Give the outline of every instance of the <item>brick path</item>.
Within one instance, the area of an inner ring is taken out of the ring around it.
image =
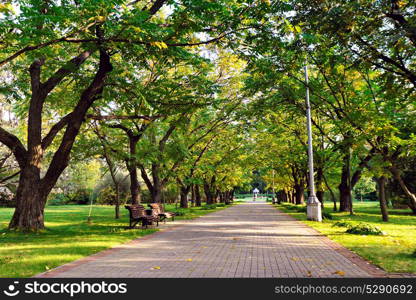
[[[131,277],[152,278],[171,277],[175,278],[194,277],[238,278],[245,277],[365,277],[382,276],[383,272],[370,265],[349,251],[328,239],[309,227],[265,203],[257,202],[241,204],[189,221],[177,221],[168,225],[161,225],[167,229],[60,267],[42,274],[37,277]]]

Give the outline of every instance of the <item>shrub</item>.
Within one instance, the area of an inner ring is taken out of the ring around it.
[[[92,194],[92,190],[90,189],[85,189],[83,188],[71,193],[68,195],[70,199],[69,203],[77,204],[81,204],[81,205],[90,203],[90,197]]]
[[[217,205],[218,204],[207,204],[203,206],[202,205],[201,210],[209,210],[216,209]]]
[[[351,225],[352,224],[346,221],[342,220],[340,221],[338,221],[333,224],[332,227],[345,227],[349,228]]]
[[[307,210],[307,207],[305,206],[295,206],[295,210],[298,212],[305,212],[306,214]]]
[[[100,204],[111,205],[115,205],[116,203],[116,192],[113,186],[109,186],[109,187],[102,189],[99,194],[97,198],[96,203]],[[125,203],[126,200],[123,194],[120,193],[119,196],[119,204],[121,204]]]
[[[63,205],[67,204],[70,200],[66,195],[62,193],[58,193],[58,194],[51,195],[53,196],[48,200],[47,204],[51,206],[54,206]]]
[[[350,225],[348,229],[347,228],[346,233],[354,234],[369,235],[385,235],[385,234],[379,227],[366,223],[360,223],[356,225]]]
[[[305,212],[306,214],[307,208],[307,207],[303,205],[301,206],[296,205],[292,204],[288,204],[284,205],[285,208],[291,210],[293,210],[299,212]]]
[[[220,203],[215,205],[217,206],[215,207],[224,207],[227,205],[224,203]]]
[[[297,208],[298,207],[292,204],[284,204],[284,208],[291,210],[296,210]]]
[[[188,213],[187,209],[181,208],[177,208],[169,211],[173,211],[171,212],[175,213],[176,216],[183,216],[187,214]]]

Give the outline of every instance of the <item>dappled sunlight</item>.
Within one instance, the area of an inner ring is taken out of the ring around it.
[[[65,277],[92,277],[96,276],[107,277],[117,277],[119,273],[129,277],[216,277],[225,271],[228,277],[239,277],[245,274],[250,277],[306,277],[309,272],[314,272],[315,277],[334,277],[334,271],[360,277],[367,276],[366,273],[355,267],[344,257],[322,242],[323,237],[307,230],[305,226],[297,222],[268,205],[258,204],[238,205],[158,234],[149,238],[118,246],[116,252],[107,255],[77,266],[59,275]],[[250,267],[260,262],[263,267]]]

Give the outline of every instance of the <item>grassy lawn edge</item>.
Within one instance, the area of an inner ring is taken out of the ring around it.
[[[305,212],[297,211],[295,207],[300,208],[305,205],[293,205],[284,203],[279,205],[272,205],[276,208],[318,231],[322,234],[360,256],[367,261],[390,273],[416,274],[416,257],[413,255],[416,248],[416,216],[407,215],[406,211],[400,210],[390,212],[390,222],[386,223],[382,222],[378,212],[377,204],[373,203],[369,204],[355,204],[355,215],[351,216],[347,213],[334,212],[326,208],[325,211],[331,215],[333,219],[324,219],[322,223],[307,220]],[[346,221],[352,224],[367,223],[379,227],[382,231],[386,232],[386,236],[359,235],[346,233],[346,228],[338,227],[333,226],[334,222],[341,221]]]
[[[92,211],[92,222],[88,224],[87,220],[89,205],[66,205],[62,206],[47,206],[45,210],[46,230],[36,233],[28,233],[11,231],[6,228],[13,212],[14,208],[0,208],[0,242],[2,246],[0,250],[0,278],[21,278],[33,276],[99,252],[128,242],[156,232],[163,228],[163,221],[158,228],[153,226],[143,230],[140,225],[134,229],[126,229],[129,223],[128,218],[128,212],[125,208],[120,209],[121,217],[117,221],[114,217],[114,207],[94,205]],[[166,211],[179,211],[184,215],[176,216],[174,220],[191,220],[210,213],[224,209],[231,206],[219,207],[204,209],[205,206],[199,207],[191,207],[186,209],[178,208],[171,204],[166,204]]]

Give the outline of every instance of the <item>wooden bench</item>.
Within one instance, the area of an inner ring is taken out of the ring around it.
[[[142,224],[142,228],[144,225],[147,229],[148,225],[152,225],[155,221],[158,227],[159,218],[158,215],[154,214],[156,213],[152,210],[150,214],[145,211],[147,211],[144,206],[139,204],[134,204],[136,205],[126,205],[125,208],[129,210],[129,214],[130,218],[129,228],[134,228],[140,221]]]
[[[172,221],[174,221],[175,213],[171,212],[165,212],[164,207],[161,203],[152,203],[148,205],[154,212],[154,214],[158,216],[160,221],[165,221],[166,223],[166,219],[171,218],[172,218]]]

